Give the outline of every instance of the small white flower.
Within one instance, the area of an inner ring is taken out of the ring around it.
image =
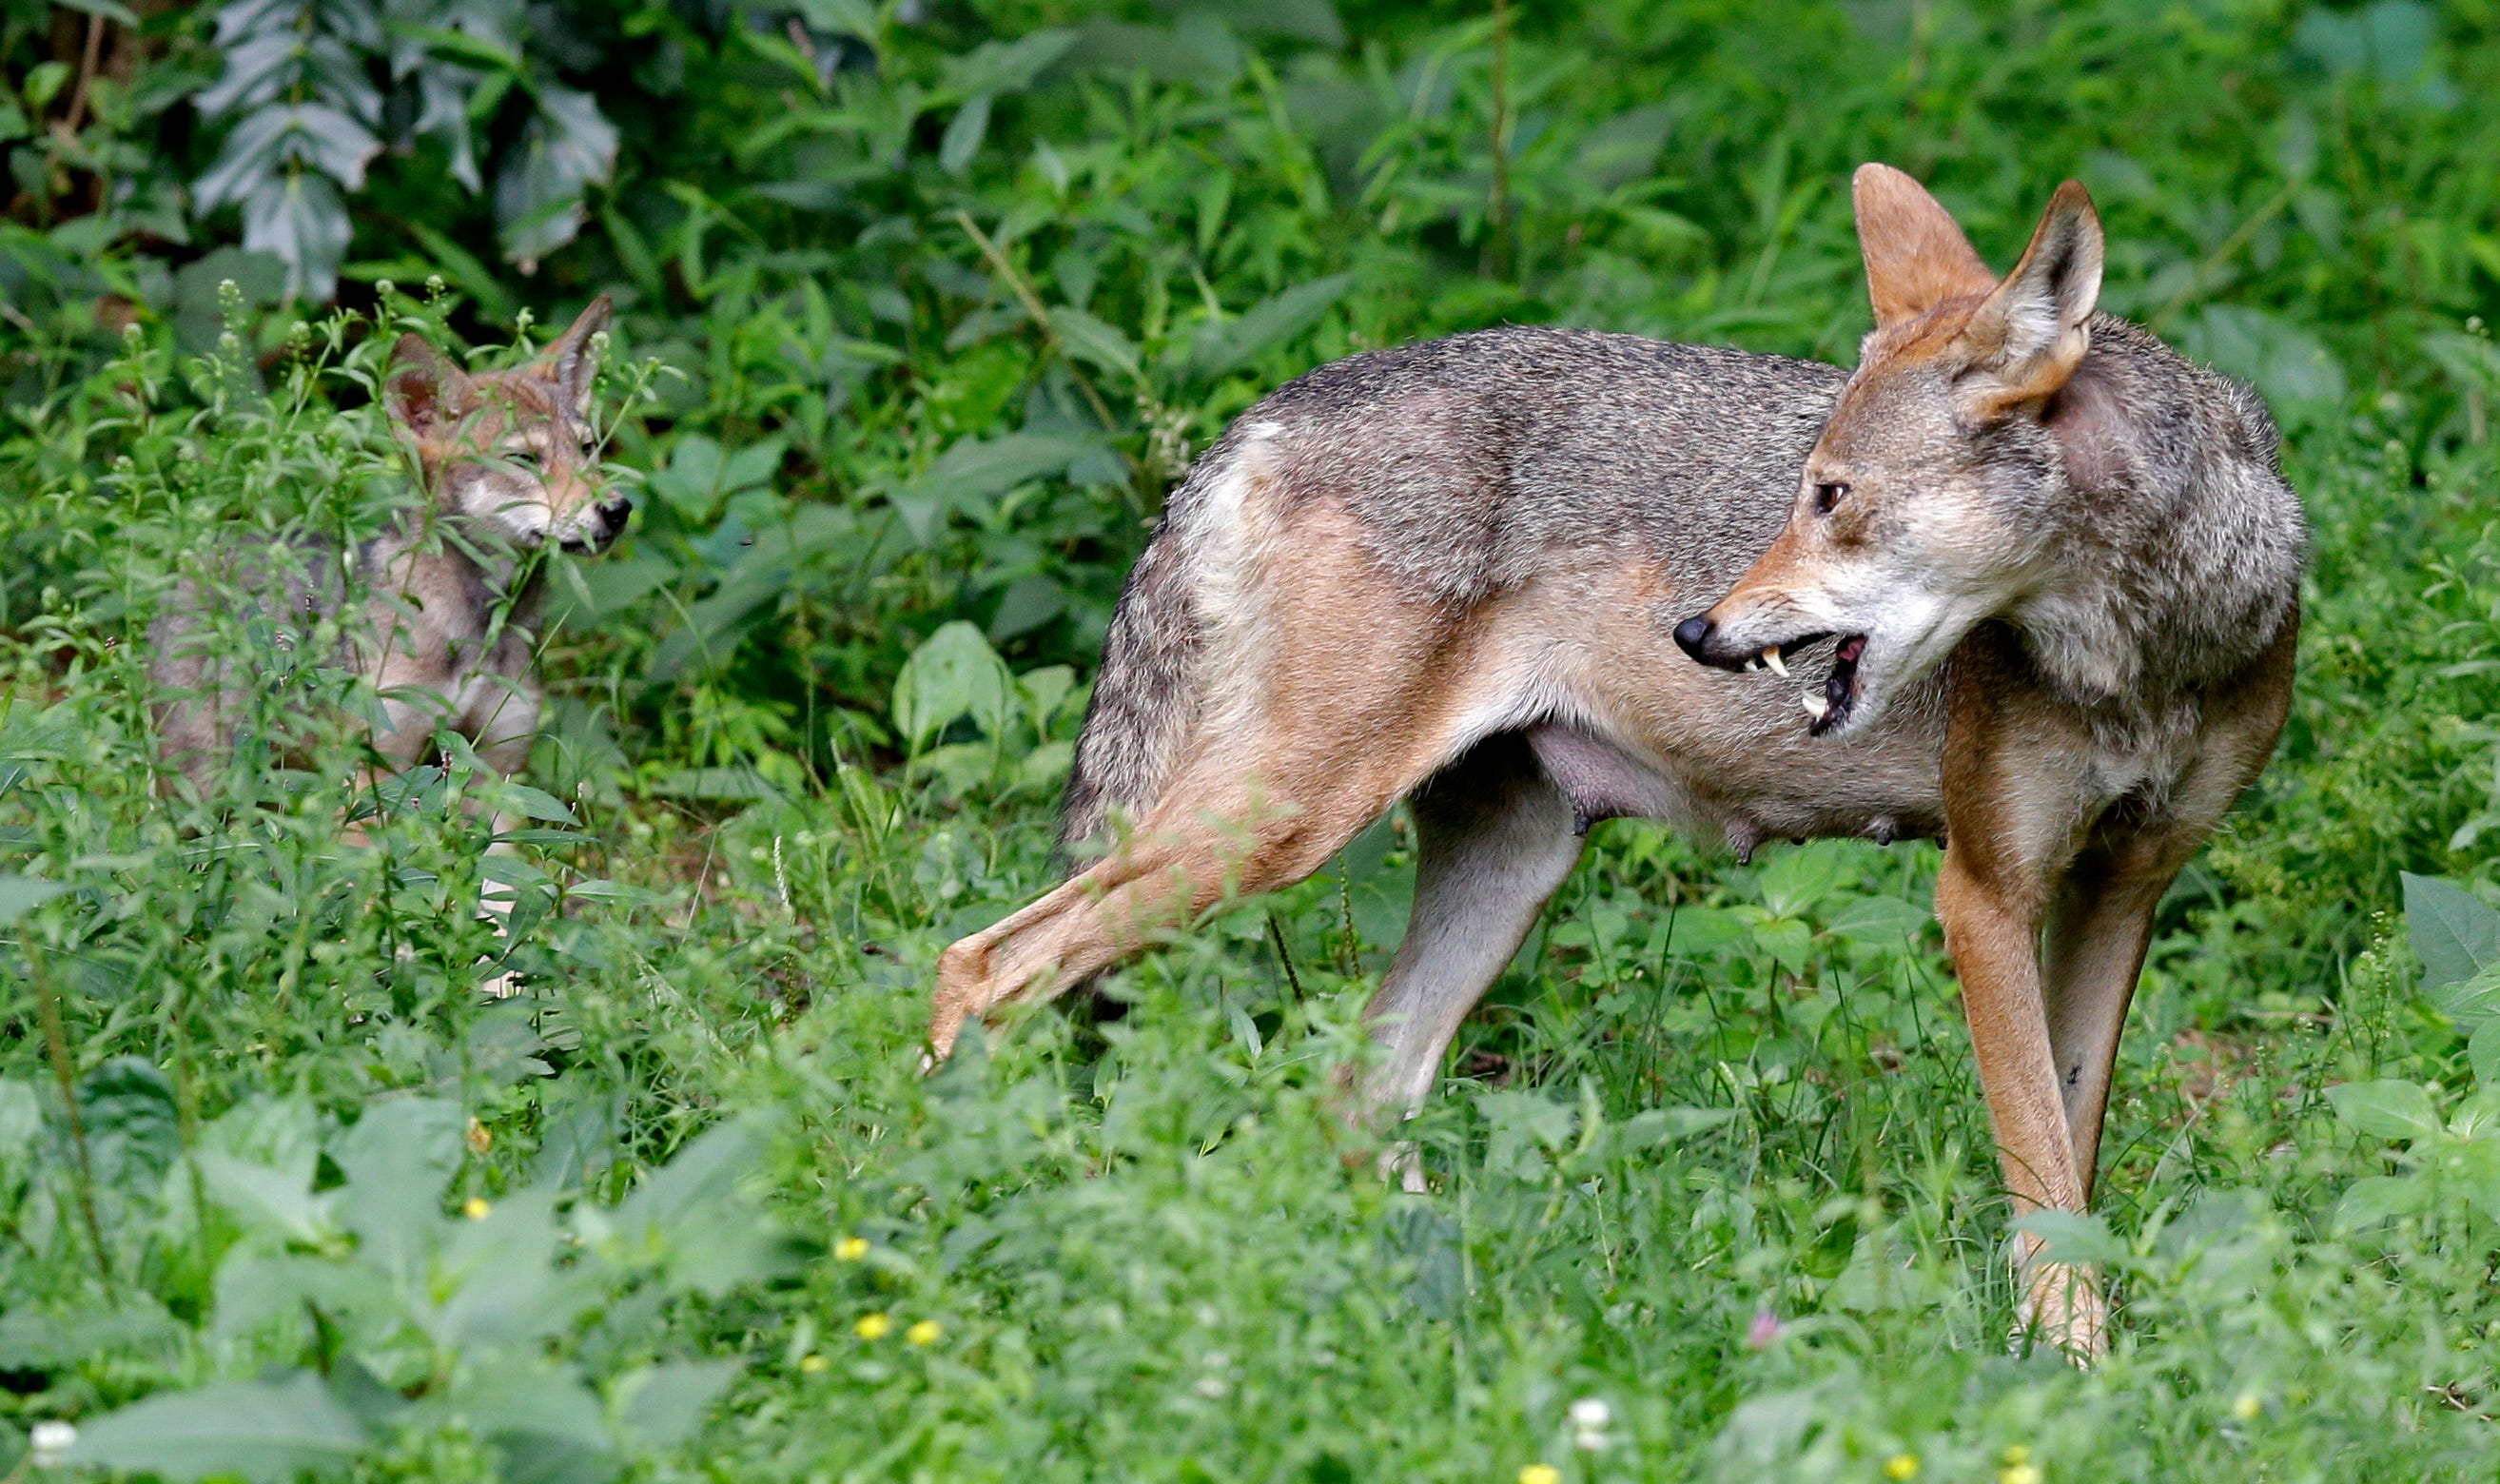
[[[1603,1399],[1592,1397],[1578,1400],[1570,1404],[1567,1415],[1572,1426],[1582,1430],[1597,1430],[1605,1428],[1612,1420],[1611,1408]]]
[[[1227,1383],[1220,1377],[1213,1375],[1206,1375],[1199,1379],[1194,1386],[1199,1395],[1209,1400],[1221,1399],[1228,1391]]]
[[[34,1424],[30,1435],[32,1461],[36,1467],[50,1468],[58,1464],[61,1458],[78,1440],[78,1431],[74,1424],[65,1421],[48,1420]]]

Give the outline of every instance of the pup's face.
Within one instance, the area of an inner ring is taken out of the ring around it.
[[[396,349],[385,394],[392,417],[415,444],[428,489],[444,509],[467,516],[525,550],[553,543],[567,551],[595,554],[623,532],[631,512],[631,500],[611,492],[599,466],[599,442],[590,421],[592,386],[611,309],[604,294],[536,360],[514,371],[470,377],[415,336],[405,336]]]
[[[1798,696],[1813,735],[1848,736],[1873,725],[1902,689],[1931,673],[1978,623],[2009,611],[2040,584],[2066,480],[2056,437],[2039,420],[2042,408],[2071,378],[2089,343],[2086,326],[2097,295],[2101,237],[2088,198],[2072,183],[2060,189],[2023,261],[2000,285],[1940,207],[1907,177],[1871,165],[1860,170],[1856,192],[1878,324],[1804,468],[1789,521],[1771,546],[1721,601],[1678,626],[1674,638],[1697,661],[1727,669],[1784,668],[1790,652],[1827,638],[1833,642],[1831,670]]]

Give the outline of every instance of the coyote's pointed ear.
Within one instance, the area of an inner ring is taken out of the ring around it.
[[[612,317],[611,296],[602,293],[583,310],[573,324],[541,356],[544,375],[556,383],[559,394],[579,417],[587,418],[600,357],[595,339],[609,330]]]
[[[468,376],[458,367],[419,336],[405,333],[394,347],[391,370],[384,383],[384,401],[392,417],[421,437],[438,436],[445,432],[469,412],[473,401]]]
[[[1877,162],[1860,165],[1853,181],[1853,201],[1876,322],[1879,329],[1921,314],[1949,300],[1987,293],[1997,281],[1947,211],[1908,174]]]
[[[2045,398],[2063,388],[2081,364],[2089,345],[2089,321],[2096,307],[2104,264],[2104,234],[2087,189],[2071,180],[2059,186],[2021,261],[1972,317],[1961,338],[1971,353],[1971,375],[1985,379],[1984,398],[1997,410]]]

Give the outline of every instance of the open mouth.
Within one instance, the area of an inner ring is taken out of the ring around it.
[[[1868,641],[1866,634],[1854,634],[1843,637],[1835,647],[1833,665],[1821,691],[1808,687],[1801,696],[1801,704],[1810,718],[1809,735],[1820,737],[1847,722],[1859,697],[1858,671]]]
[[[1834,650],[1832,667],[1822,687],[1806,686],[1800,695],[1801,706],[1810,718],[1809,735],[1820,737],[1846,723],[1859,698],[1858,672],[1869,638],[1864,633],[1843,636]],[[1827,633],[1816,633],[1766,648],[1742,664],[1746,671],[1770,671],[1784,677],[1789,675],[1786,660],[1797,651],[1831,636]]]

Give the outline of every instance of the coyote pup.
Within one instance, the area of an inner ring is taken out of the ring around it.
[[[273,607],[254,614],[280,626],[280,644],[301,643],[324,626],[340,633],[333,662],[351,667],[378,692],[382,717],[371,740],[385,764],[402,770],[418,761],[439,727],[468,738],[483,760],[508,776],[521,770],[539,721],[542,697],[531,676],[530,591],[518,590],[525,552],[552,541],[568,551],[597,552],[612,543],[631,515],[631,500],[609,492],[589,417],[601,336],[610,321],[611,302],[603,294],[534,363],[506,373],[468,375],[413,334],[401,337],[384,388],[388,416],[416,453],[424,498],[349,555],[357,579],[347,582],[341,553],[310,541],[239,546],[210,559],[208,572],[185,575],[151,635],[160,751],[202,794],[237,749],[256,676],[208,650],[210,609],[239,591],[264,590]],[[346,612],[351,591],[362,595],[361,612]]]
[[[1369,1014],[1384,1050],[1366,1091],[1380,1104],[1411,1107],[1432,1088],[1452,1036],[1572,867],[1592,820],[1662,817],[1721,835],[1741,858],[1765,838],[1930,836],[1948,841],[1936,893],[2016,1212],[2087,1205],[2116,1046],[2162,892],[2271,753],[2290,695],[2305,522],[2259,398],[2096,309],[2104,236],[2084,188],[2061,185],[2015,270],[1998,280],[1946,212],[1907,175],[1871,163],[1858,171],[1854,198],[1876,324],[1854,370],[1573,330],[1507,328],[1351,357],[1292,381],[1238,419],[1175,493],[1118,607],[1066,799],[1066,839],[1094,839],[1115,812],[1135,822],[1091,869],[941,956],[930,1039],[942,1055],[970,1018],[1075,985],[1135,949],[1143,927],[1302,878],[1397,800],[1410,800],[1420,847],[1412,921]],[[2104,1309],[2089,1274],[2042,1259],[2024,1237],[2025,1319],[2083,1357],[2104,1345]]]

